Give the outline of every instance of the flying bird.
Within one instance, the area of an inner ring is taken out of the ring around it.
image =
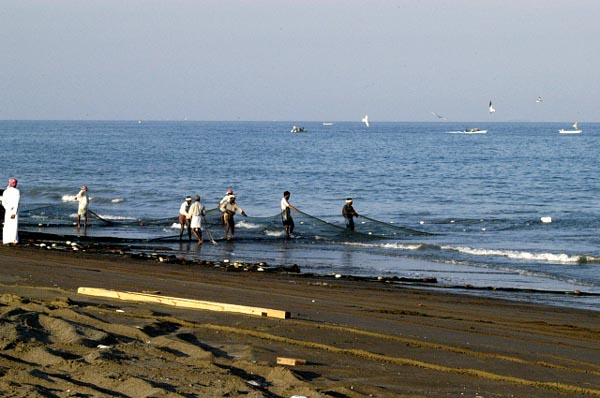
[[[538,96],[536,100],[536,103],[541,103],[543,100],[541,96]]]
[[[442,120],[447,120],[447,117],[440,115],[434,112],[431,112],[433,115]]]
[[[489,113],[494,113],[496,111],[494,107],[493,106],[492,102],[490,99],[489,106]]]
[[[367,127],[371,126],[369,124],[368,115],[365,115],[362,119],[362,121],[366,126]]]

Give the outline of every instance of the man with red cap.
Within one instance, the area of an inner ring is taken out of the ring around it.
[[[236,198],[235,195],[229,195],[229,202],[225,204],[222,208],[224,213],[225,231],[225,240],[234,239],[235,235],[235,223],[234,216],[236,212],[246,217],[248,216],[243,209],[235,202]],[[228,236],[230,231],[232,236],[228,237]]]
[[[18,211],[20,199],[20,192],[17,188],[17,184],[18,182],[16,178],[10,178],[8,186],[3,193],[2,204],[5,210],[5,215],[3,233],[3,244],[10,244],[14,245],[18,243]]]

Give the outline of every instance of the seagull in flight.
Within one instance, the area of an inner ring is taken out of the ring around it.
[[[536,103],[541,103],[543,101],[541,96],[538,96],[536,100]]]
[[[440,115],[434,112],[431,112],[433,115],[442,120],[447,120],[447,117]]]
[[[494,107],[493,106],[492,102],[490,99],[489,106],[489,113],[494,113],[496,111]]]
[[[368,117],[368,115],[366,115],[362,118],[362,122],[365,123],[366,127],[370,127]]]

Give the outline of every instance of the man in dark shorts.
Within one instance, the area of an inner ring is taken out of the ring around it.
[[[289,191],[285,191],[281,200],[281,210],[282,222],[285,228],[286,236],[289,239],[293,233],[294,227],[294,222],[291,216],[291,209],[298,211],[298,209],[289,203],[289,199],[291,195]]]
[[[342,209],[342,214],[345,220],[346,224],[346,228],[351,231],[354,231],[355,227],[353,217],[360,217],[360,216],[354,209],[352,205],[353,201],[352,198],[347,198],[345,204]]]
[[[2,197],[4,190],[5,189],[0,189],[0,223],[2,223],[4,222],[5,210],[3,206],[2,205]]]

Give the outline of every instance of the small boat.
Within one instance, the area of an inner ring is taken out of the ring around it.
[[[335,124],[331,122],[330,122],[323,122],[322,125],[325,126],[331,126]]]
[[[578,123],[577,121],[572,125],[573,129],[574,130],[568,130],[560,129],[559,132],[561,134],[578,134],[582,133],[582,130],[578,128]]]
[[[485,134],[489,131],[487,130],[481,130],[478,128],[469,128],[471,129],[466,129],[462,132],[465,134]]]
[[[296,126],[294,125],[290,131],[292,133],[297,133],[304,132],[304,128],[302,127]]]

